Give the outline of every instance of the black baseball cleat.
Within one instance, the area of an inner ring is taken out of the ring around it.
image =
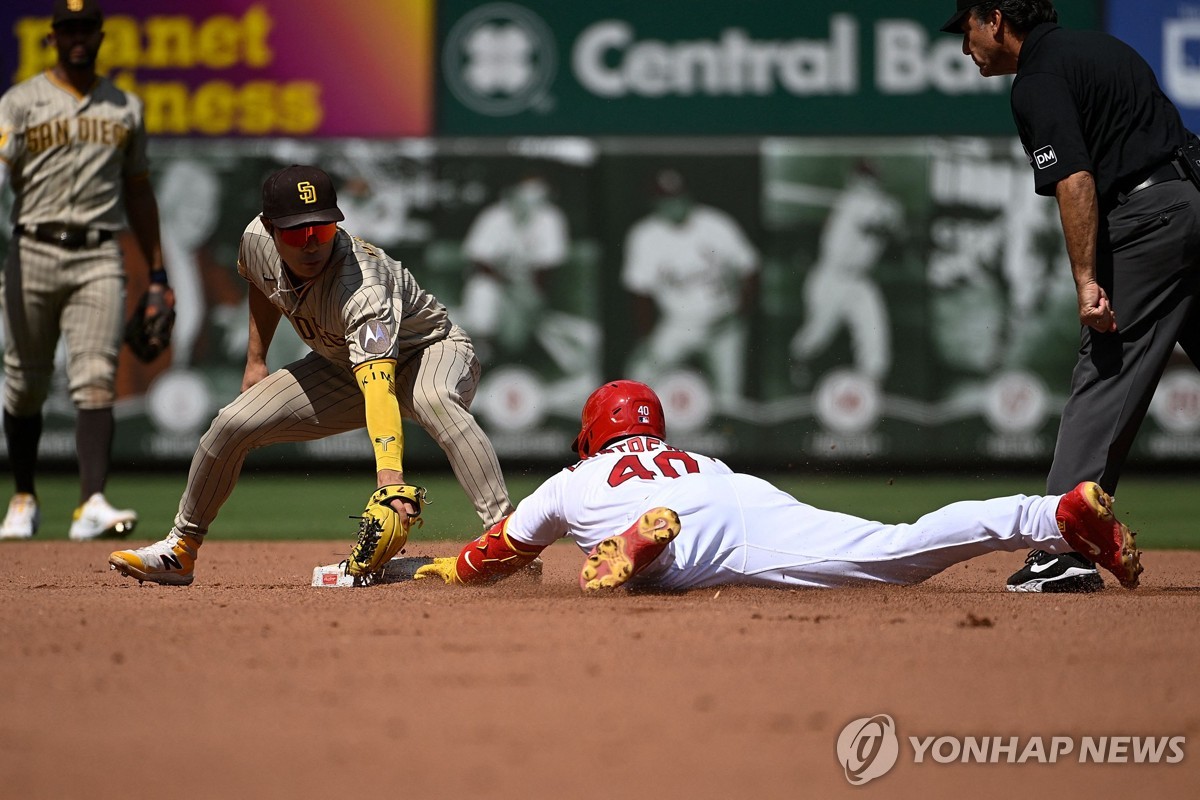
[[[1042,550],[1032,550],[1027,557],[1024,566],[1008,579],[1006,589],[1011,592],[1078,593],[1089,593],[1103,590],[1104,582],[1095,565],[1077,553],[1052,554]]]

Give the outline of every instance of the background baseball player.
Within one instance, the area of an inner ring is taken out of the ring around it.
[[[882,383],[891,364],[891,327],[883,292],[870,274],[885,250],[889,237],[901,229],[903,216],[900,204],[882,189],[878,176],[870,164],[861,161],[848,178],[844,189],[835,200],[822,230],[818,260],[806,277],[804,295],[806,316],[804,325],[794,335],[790,344],[792,357],[803,364],[810,361],[828,346],[843,325],[849,331],[855,366],[859,373],[877,383]]]
[[[445,307],[418,285],[412,274],[378,248],[343,231],[336,223],[343,219],[330,176],[316,167],[294,165],[273,173],[263,185],[263,214],[250,222],[241,238],[237,270],[250,284],[249,344],[242,393],[221,411],[199,444],[172,530],[165,539],[142,549],[112,553],[109,563],[125,575],[166,584],[191,584],[196,550],[234,486],[249,450],[277,442],[306,441],[366,427],[374,448],[378,490],[371,497],[349,567],[356,574],[367,574],[401,548],[409,519],[420,514],[423,491],[404,482],[402,415],[416,421],[440,445],[484,524],[490,526],[513,510],[493,448],[469,411],[481,369],[469,337],[449,320]],[[313,352],[269,375],[265,357],[281,316],[285,316]]]
[[[734,219],[721,210],[695,202],[687,192],[682,176],[674,170],[664,170],[655,177],[655,212],[634,224],[626,238],[622,283],[635,297],[635,317],[639,329],[646,337],[629,363],[632,376],[648,382],[697,355],[703,355],[718,400],[725,410],[739,406],[744,389],[747,328],[745,320],[757,290],[758,254]],[[659,319],[651,325],[656,304]]]
[[[678,590],[723,584],[830,587],[866,582],[908,584],[922,581],[958,562],[993,551],[1038,547],[1055,553],[1084,547],[1129,588],[1136,587],[1142,567],[1131,534],[1111,513],[1111,500],[1095,483],[1083,483],[1064,496],[1032,497],[1022,496],[954,503],[906,525],[887,525],[806,505],[761,479],[734,472],[717,459],[671,447],[664,439],[665,422],[659,397],[645,384],[622,380],[600,386],[586,402],[575,447],[582,460],[552,477],[521,502],[513,514],[464,547],[457,558],[440,558],[416,571],[417,578],[440,577],[448,583],[479,583],[510,575],[559,538],[567,536],[588,554],[579,580],[584,591],[617,587],[636,575],[639,583]]]
[[[510,359],[526,350],[543,317],[546,286],[552,271],[562,266],[568,255],[569,241],[566,214],[550,200],[550,188],[541,176],[530,175],[505,190],[500,200],[485,207],[473,221],[463,242],[463,252],[472,261],[472,269],[464,284],[461,320],[479,346],[481,339]]]
[[[137,521],[136,512],[111,508],[103,494],[109,469],[113,430],[114,382],[124,314],[125,274],[116,234],[127,219],[151,273],[150,307],[169,309],[173,301],[162,266],[157,206],[149,179],[141,101],[95,73],[96,58],[103,38],[101,11],[93,0],[58,0],[54,6],[50,38],[58,53],[55,67],[12,87],[0,100],[0,189],[11,178],[15,198],[12,217],[15,227],[2,277],[5,332],[4,430],[16,489],[0,531],[0,538],[29,538],[38,530],[39,516],[34,474],[43,422],[42,409],[50,389],[58,337],[65,336],[68,354],[67,371],[70,395],[78,413],[76,435],[81,495],[69,533],[73,540],[128,533]]]

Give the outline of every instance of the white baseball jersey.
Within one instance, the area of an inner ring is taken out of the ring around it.
[[[80,97],[71,86],[59,82],[47,71],[13,86],[0,99],[0,158],[10,165],[15,199],[12,211],[12,223],[27,225],[53,222],[116,231],[125,225],[121,189],[126,178],[147,175],[148,167],[142,103],[139,98],[116,88],[108,79],[101,77],[89,93]]]
[[[527,219],[520,219],[508,203],[500,202],[484,208],[472,224],[463,243],[464,254],[470,259],[492,265],[512,280],[522,280],[533,272],[556,267],[564,261],[567,255],[568,239],[566,218],[561,210],[549,204],[542,204],[530,210]]]
[[[835,203],[822,231],[820,246],[820,264],[846,277],[863,275],[878,261],[887,244],[885,233],[898,231],[903,222],[902,210],[899,203],[879,189],[873,182],[859,179],[850,181]]]
[[[622,284],[632,293],[655,297],[665,315],[684,315],[701,322],[714,320],[735,313],[740,299],[740,280],[756,271],[758,266],[758,254],[731,216],[717,209],[696,204],[682,223],[677,225],[653,215],[638,222],[631,229],[626,240]]]
[[[352,367],[370,360],[391,358],[402,364],[410,355],[449,335],[451,324],[444,305],[418,285],[412,274],[380,249],[339,229],[328,265],[316,278],[295,287],[271,238],[258,216],[248,224],[241,238],[237,272],[256,286],[289,320],[300,337],[312,349],[334,363]]]
[[[683,529],[660,557],[633,580],[665,588],[684,589],[732,583],[768,585],[830,587],[860,582],[917,583],[960,561],[995,550],[1017,551],[1032,548],[1064,553],[1071,549],[1059,534],[1055,518],[1059,497],[1014,497],[953,503],[910,524],[890,525],[811,507],[757,477],[736,473],[712,457],[680,450],[655,437],[638,436],[624,439],[553,476],[518,504],[505,529],[514,542],[545,546],[567,535],[586,553],[606,537],[622,532],[651,507],[666,506],[677,512]]]

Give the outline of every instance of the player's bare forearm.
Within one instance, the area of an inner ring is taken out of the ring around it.
[[[1096,280],[1096,254],[1099,223],[1099,207],[1094,178],[1089,172],[1077,172],[1059,182],[1055,188],[1063,231],[1079,302],[1079,317],[1082,324],[1101,332],[1116,330],[1115,316],[1106,294]]]
[[[406,482],[402,471],[390,469],[377,470],[377,488],[388,486],[404,485]],[[398,513],[417,514],[420,510],[416,504],[405,498],[398,498],[390,501],[391,508]]]
[[[247,349],[247,362],[243,380],[242,391],[246,390],[264,378],[268,373],[266,362],[267,353],[282,314],[255,286],[251,285],[249,289],[249,325]]]
[[[379,469],[377,472],[377,488],[388,485],[401,484],[405,484],[404,471],[391,469]]]
[[[244,373],[241,390],[243,393],[267,377],[269,373],[269,369],[264,362],[256,362],[252,363],[248,361]]]
[[[161,246],[159,212],[152,186],[147,177],[125,179],[124,190],[125,208],[131,229],[152,275],[161,274],[163,267]]]
[[[1080,171],[1059,182],[1056,188],[1056,196],[1059,205],[1060,217],[1073,274],[1077,285],[1095,281],[1095,260],[1099,213],[1094,180],[1090,173]]]

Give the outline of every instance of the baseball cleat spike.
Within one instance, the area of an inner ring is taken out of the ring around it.
[[[203,540],[199,536],[181,535],[172,530],[165,539],[143,548],[113,552],[109,557],[109,564],[124,576],[136,578],[140,583],[148,580],[155,583],[167,585],[189,585],[193,582],[196,554]]]
[[[1113,499],[1095,482],[1085,481],[1063,496],[1056,511],[1056,520],[1061,534],[1072,548],[1112,573],[1125,588],[1134,589],[1139,585],[1139,577],[1143,570],[1140,560],[1142,553],[1135,545],[1136,534],[1117,519],[1113,511]]]
[[[580,585],[584,593],[619,587],[652,563],[681,532],[681,524],[677,513],[669,508],[659,507],[645,513],[626,530],[597,544],[589,554],[580,575]]]

